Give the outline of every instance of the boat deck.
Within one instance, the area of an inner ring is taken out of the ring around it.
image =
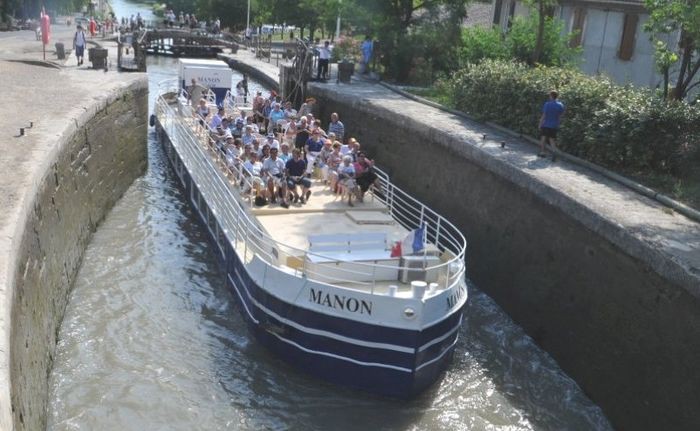
[[[319,180],[314,180],[311,190],[312,194],[307,204],[293,203],[286,209],[277,204],[272,204],[261,207],[255,207],[252,211],[270,236],[279,242],[295,248],[305,250],[309,247],[309,235],[328,234],[348,234],[374,232],[386,233],[389,244],[400,240],[407,235],[408,231],[389,216],[387,207],[368,193],[364,202],[354,202],[354,207],[349,206],[346,198],[341,201],[341,196],[333,193]]]
[[[222,233],[245,241],[231,241],[247,264],[256,256],[284,271],[307,277],[316,281],[358,290],[395,296],[410,295],[410,281],[420,280],[433,285],[433,291],[449,287],[454,270],[447,263],[456,256],[432,243],[425,244],[424,251],[415,256],[405,251],[401,257],[392,257],[392,246],[406,238],[410,231],[391,216],[396,209],[397,190],[381,176],[381,196],[375,196],[373,189],[366,193],[362,203],[353,197],[353,207],[348,204],[347,197],[336,194],[320,179],[313,179],[310,199],[305,204],[291,203],[287,209],[278,203],[253,207],[248,185],[243,193],[241,180],[245,175],[230,170],[225,160],[192,116],[182,114],[177,98],[165,102],[176,107],[181,114],[170,118],[174,122],[166,124],[178,138],[177,146],[184,155],[185,163],[202,195],[206,195],[212,211],[206,210],[204,215],[214,236],[221,239]],[[430,215],[430,210],[419,205],[407,204],[404,195],[398,209],[401,216],[417,222]],[[242,205],[239,210],[224,203],[229,199],[235,199]],[[239,224],[248,218],[243,213],[253,216],[243,225]],[[434,229],[440,229],[439,221]],[[212,214],[216,221],[211,221]]]

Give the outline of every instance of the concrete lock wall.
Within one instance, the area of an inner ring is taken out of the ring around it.
[[[58,133],[54,160],[39,182],[36,195],[27,198],[31,202],[15,258],[11,320],[10,365],[11,424],[6,423],[0,428],[32,431],[45,429],[48,397],[48,380],[59,328],[68,299],[68,294],[80,264],[82,255],[97,225],[137,177],[144,173],[147,161],[146,143],[148,98],[147,80],[143,74],[141,79],[133,80],[127,85],[91,100],[79,118],[67,120],[66,128]]]
[[[394,182],[457,224],[469,242],[467,257],[468,275],[489,294],[573,377],[619,429],[696,429],[700,424],[700,373],[696,368],[700,355],[700,299],[689,291],[697,287],[697,274],[691,278],[672,269],[666,274],[651,268],[655,248],[630,242],[630,250],[613,243],[610,238],[624,236],[623,227],[572,204],[563,192],[546,186],[479,149],[480,142],[472,142],[447,131],[426,125],[426,119],[442,114],[409,108],[405,110],[384,107],[380,97],[364,98],[366,88],[345,91],[342,86],[311,86],[309,92],[318,98],[324,128],[332,112],[339,112],[346,128],[388,172]],[[646,262],[629,252],[632,247],[637,255],[647,253],[650,257]],[[588,226],[580,221],[588,217]]]

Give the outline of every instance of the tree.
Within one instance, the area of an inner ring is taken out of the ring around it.
[[[469,0],[355,0],[357,7],[363,11],[356,14],[360,17],[367,17],[369,21],[362,23],[357,22],[359,29],[378,37],[381,44],[381,62],[385,69],[386,75],[404,83],[409,76],[413,67],[434,69],[438,72],[452,60],[451,68],[456,62],[462,19],[466,14],[466,5]]]
[[[536,39],[534,48],[532,52],[532,56],[528,60],[529,63],[533,65],[539,63],[541,58],[544,47],[544,39],[546,23],[546,18],[552,14],[553,8],[557,4],[557,0],[526,0],[526,4],[530,6],[531,10],[534,10],[538,19],[538,24],[536,34]]]
[[[700,84],[697,78],[700,67],[700,13],[700,3],[696,0],[645,0],[645,5],[649,13],[649,19],[645,24],[645,28],[654,44],[656,51],[656,63],[657,67],[664,77],[664,98],[669,97],[676,100],[684,99],[692,89]],[[673,42],[668,41],[678,35],[678,43],[675,47]],[[672,93],[668,93],[671,79],[675,80],[675,85],[669,89]],[[677,63],[678,67],[673,69]]]

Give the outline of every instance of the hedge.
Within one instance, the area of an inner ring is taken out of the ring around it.
[[[654,92],[628,86],[619,86],[602,77],[590,77],[572,69],[552,67],[529,67],[523,64],[497,60],[486,60],[478,64],[471,64],[454,74],[452,79],[443,82],[449,94],[453,95],[455,108],[483,120],[488,120],[528,135],[538,136],[538,123],[549,89],[556,89],[567,109],[563,119],[558,142],[563,150],[596,163],[610,167],[643,172],[650,171],[677,175],[700,160],[700,107],[681,102],[661,100]]]

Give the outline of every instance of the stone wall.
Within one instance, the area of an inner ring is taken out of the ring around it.
[[[697,366],[700,355],[700,300],[697,295],[698,270],[685,271],[682,264],[635,237],[632,232],[645,226],[624,226],[591,209],[605,201],[582,204],[566,194],[565,186],[552,187],[481,149],[481,133],[465,133],[431,126],[450,114],[396,100],[367,86],[310,85],[310,93],[319,99],[320,117],[326,122],[332,112],[339,112],[346,127],[391,176],[394,182],[454,222],[469,241],[467,260],[469,277],[503,307],[582,387],[591,398],[602,407],[617,429],[698,429],[700,425],[700,377]]]
[[[96,227],[133,181],[145,171],[147,160],[146,144],[148,99],[147,81],[144,74],[140,79],[91,101],[79,118],[71,120],[58,135],[56,144],[55,158],[47,163],[49,168],[35,189],[37,193],[29,198],[30,206],[15,256],[11,321],[10,383],[13,429],[32,431],[45,429],[48,394],[48,380],[59,329],[70,291],[84,251]]]

